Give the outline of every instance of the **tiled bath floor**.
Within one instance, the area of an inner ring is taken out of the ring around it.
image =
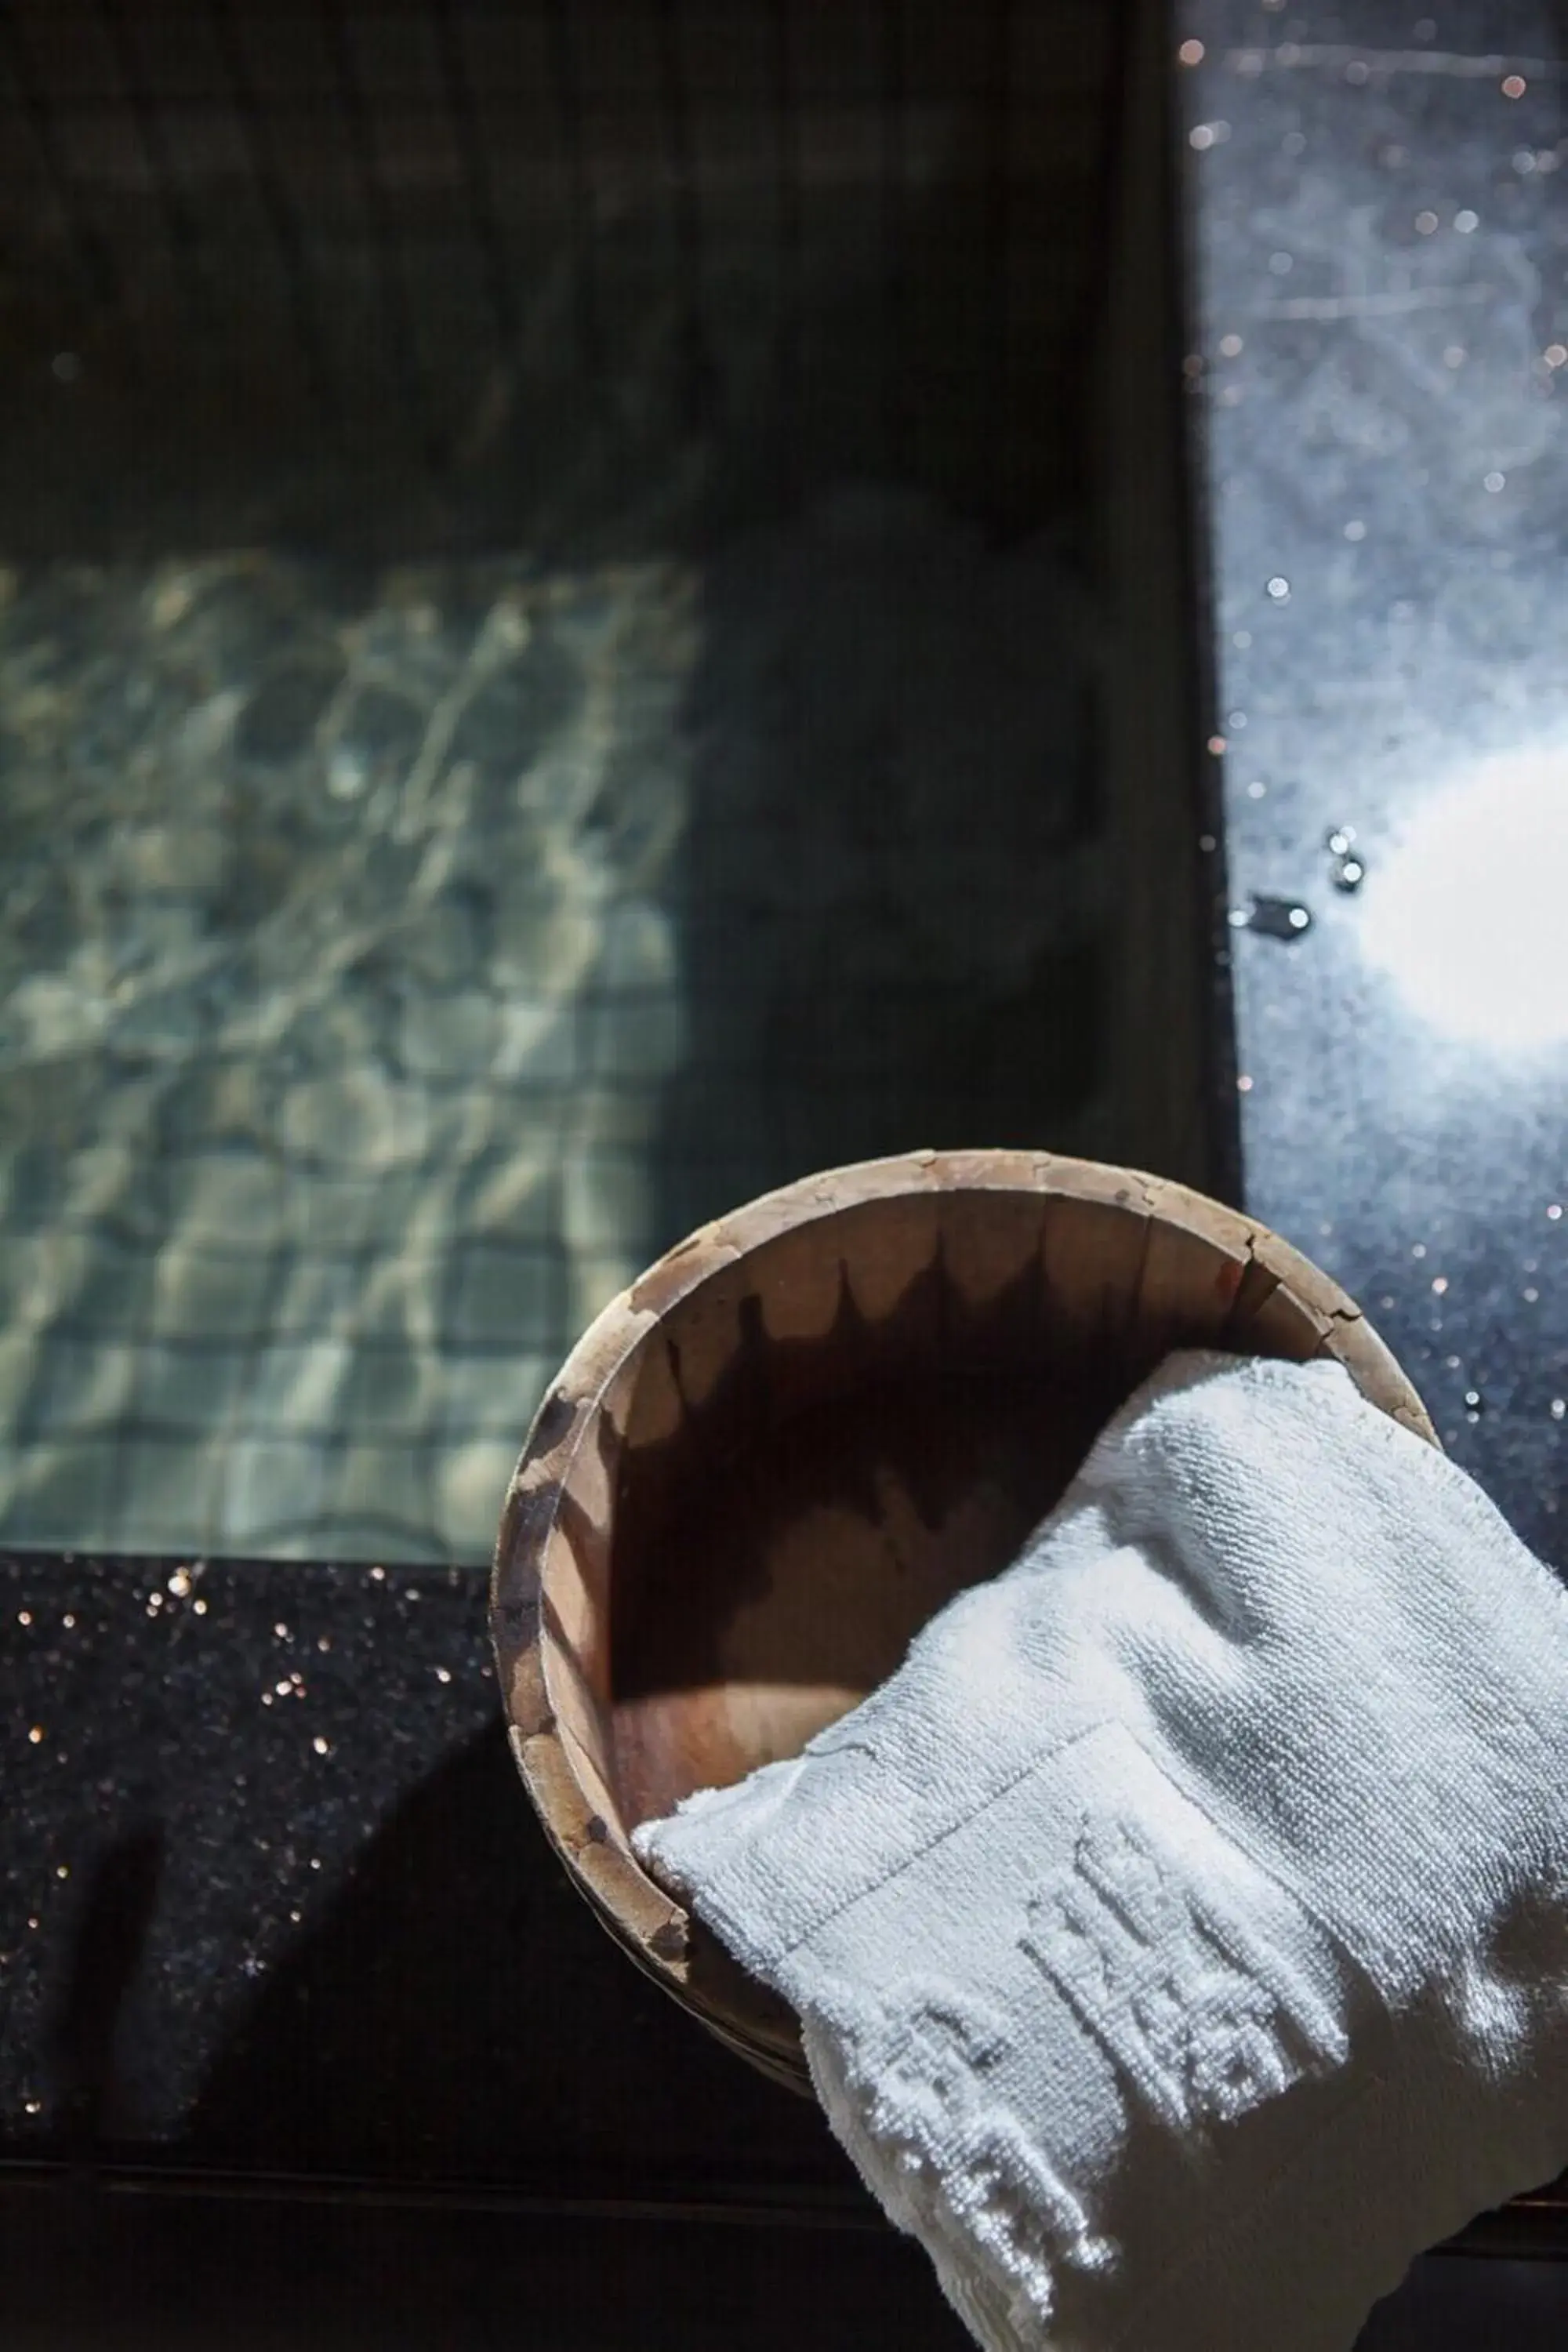
[[[1066,562],[1044,541],[1003,557],[914,497],[859,489],[731,547],[711,563],[647,562],[548,574],[521,558],[374,572],[261,553],[5,574],[0,618],[0,1528],[12,1545],[479,1560],[532,1406],[579,1328],[652,1255],[705,1218],[811,1168],[914,1146],[1013,1142],[1094,1150],[1114,1139],[1097,1055],[1102,896],[1086,614]]]

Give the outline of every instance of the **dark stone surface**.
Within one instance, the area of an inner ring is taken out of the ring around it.
[[[37,1559],[0,1562],[0,1686],[6,1692],[7,1814],[0,1916],[0,2126],[6,2157],[505,2188],[522,2198],[625,2198],[834,2207],[864,2221],[871,2210],[814,2109],[742,2069],[618,1955],[548,1853],[506,1748],[486,1635],[484,1580],[473,1571]]]
[[[0,1559],[0,1662],[7,1809],[0,1881],[0,2300],[8,2347],[284,2347],[550,2345],[563,2352],[619,2352],[622,2346],[856,2347],[877,2339],[952,2352],[964,2342],[918,2249],[886,2229],[813,2106],[758,2077],[713,2042],[616,1951],[545,1846],[505,1745],[487,1643],[484,1579],[472,1571],[43,1558]]]
[[[1368,1311],[1420,1389],[1445,1443],[1539,1554],[1568,1569],[1562,1489],[1568,1390],[1568,719],[1561,618],[1568,453],[1568,147],[1562,113],[1561,11],[1371,1],[1356,10],[1188,0],[1176,34],[1205,52],[1179,79],[1197,278],[1187,366],[1211,509],[1211,575],[1226,803],[1219,931],[1232,958],[1246,1203],[1340,1278]],[[1305,908],[1310,928],[1258,922],[1258,906]]]
[[[963,2352],[971,2340],[937,2293],[920,2249],[892,2235],[662,2221],[438,2211],[195,2198],[16,2190],[0,2200],[0,2262],[9,2352],[855,2352],[885,2345],[909,2352]],[[1508,2352],[1543,2352],[1552,2338],[1542,2332],[1511,2335]],[[1402,2352],[1417,2339],[1399,2337],[1377,2352]]]

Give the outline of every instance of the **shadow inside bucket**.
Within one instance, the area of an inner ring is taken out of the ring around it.
[[[1005,1569],[1076,1471],[1103,1415],[1098,1403],[1052,1380],[994,1377],[885,1385],[804,1410],[761,1446],[731,1445],[714,1462],[686,1448],[644,1517],[633,1485],[617,1564],[637,1605],[616,1618],[615,1716],[621,1795],[633,1820],[662,1811],[685,1790],[670,1779],[692,1750],[694,1707],[704,1715],[700,1768],[706,1776],[790,1754],[896,1671],[915,1634],[956,1592]],[[744,1690],[747,1718],[742,1749],[729,1695]]]
[[[1134,1343],[1119,1337],[1071,1349],[1055,1328],[1038,1252],[983,1306],[963,1301],[941,1248],[885,1317],[868,1317],[856,1303],[847,1256],[837,1266],[838,1307],[826,1330],[795,1339],[770,1334],[759,1296],[740,1301],[731,1355],[709,1394],[655,1443],[632,1438],[618,1456],[612,1548],[610,1707],[618,1797],[631,1822],[662,1815],[696,1786],[725,1784],[763,1762],[792,1755],[896,1672],[915,1635],[958,1592],[1006,1569],[1068,1486],[1102,1425],[1142,1370]],[[662,1338],[678,1387],[683,1378],[679,1308]],[[851,1219],[841,1228],[847,1254],[870,1228]],[[787,1264],[768,1276],[795,1298]]]

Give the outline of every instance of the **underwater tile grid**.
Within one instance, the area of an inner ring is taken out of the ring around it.
[[[373,571],[266,553],[6,572],[0,593],[0,1528],[23,1547],[482,1560],[531,1410],[579,1329],[659,1250],[706,1218],[811,1166],[1016,1126],[1065,1149],[1097,1149],[1108,1117],[1089,1015],[1106,890],[1094,799],[1083,595],[1048,540],[1002,557],[921,498],[860,488],[697,564],[660,561],[561,572],[507,558]]]

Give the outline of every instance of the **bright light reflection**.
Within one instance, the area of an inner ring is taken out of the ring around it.
[[[1374,867],[1364,899],[1365,950],[1393,979],[1413,1010],[1447,1035],[1511,1053],[1535,1052],[1568,1041],[1568,741],[1489,759],[1434,797]]]

